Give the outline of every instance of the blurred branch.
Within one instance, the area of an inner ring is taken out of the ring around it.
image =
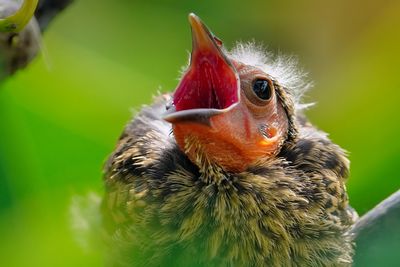
[[[382,226],[389,227],[393,227],[396,229],[400,229],[400,190],[396,192],[379,204],[377,206],[362,217],[359,220],[352,229],[351,233],[354,234],[357,239],[361,239],[368,234],[378,231],[378,232],[382,231]]]
[[[63,10],[70,4],[74,1],[72,0],[40,0],[39,3],[38,7],[35,13],[35,16],[39,24],[41,31],[43,32],[47,27],[53,18]]]
[[[355,266],[380,266],[380,263],[385,262],[386,266],[395,266],[388,263],[398,264],[400,261],[400,255],[398,251],[400,247],[400,190],[399,190],[386,199],[358,220],[351,230],[351,234],[353,234],[356,245]]]

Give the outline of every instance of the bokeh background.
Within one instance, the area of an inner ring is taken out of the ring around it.
[[[309,72],[316,86],[306,94],[306,101],[318,103],[307,112],[313,122],[328,133],[333,140],[349,151],[351,162],[351,175],[348,185],[351,204],[361,215],[400,187],[399,101],[400,97],[400,2],[395,0],[380,1],[358,0],[321,1],[317,0],[293,1],[191,1],[75,0],[74,4],[55,19],[43,37],[47,52],[45,56],[40,56],[28,67],[0,85],[0,250],[1,266],[101,266],[102,258],[97,250],[81,250],[70,231],[69,206],[73,195],[84,195],[90,191],[102,193],[101,168],[123,127],[131,117],[131,110],[150,102],[155,92],[173,90],[177,83],[178,71],[186,62],[191,43],[187,14],[192,11],[198,14],[229,49],[237,41],[257,40],[274,52],[298,56],[301,66]]]

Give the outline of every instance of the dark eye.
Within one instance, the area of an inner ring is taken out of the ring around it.
[[[264,100],[268,100],[271,98],[272,94],[272,89],[269,81],[260,79],[259,79],[255,81],[253,85],[253,90],[256,95],[261,99]]]

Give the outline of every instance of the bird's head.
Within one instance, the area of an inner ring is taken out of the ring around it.
[[[229,53],[224,49],[220,40],[214,36],[196,15],[190,13],[189,20],[192,31],[193,48],[189,65],[182,77],[173,96],[172,103],[164,118],[172,124],[173,132],[178,145],[195,164],[203,164],[205,159],[208,163],[215,164],[228,171],[238,172],[243,171],[259,160],[275,156],[286,142],[294,137],[295,133],[294,120],[294,106],[292,98],[275,77],[260,65],[253,65],[240,55],[240,49],[234,53]]]

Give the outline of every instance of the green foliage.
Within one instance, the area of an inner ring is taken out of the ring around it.
[[[123,127],[130,118],[131,108],[138,109],[142,104],[149,103],[157,90],[170,91],[176,86],[179,68],[186,63],[191,43],[187,14],[192,11],[198,14],[230,48],[236,40],[255,40],[265,43],[271,51],[298,54],[300,60],[316,82],[315,88],[307,94],[306,100],[318,104],[307,112],[313,122],[328,133],[334,141],[349,151],[352,164],[351,175],[348,185],[351,203],[360,213],[364,213],[399,187],[400,142],[397,138],[400,127],[398,116],[398,100],[400,96],[399,68],[400,26],[400,4],[395,1],[375,3],[371,1],[335,2],[331,4],[314,0],[290,5],[281,1],[256,1],[252,4],[246,4],[242,1],[161,1],[104,1],[87,0],[78,1],[58,17],[45,34],[44,41],[47,48],[47,64],[42,57],[33,62],[29,67],[2,84],[0,90],[0,254],[3,266],[100,266],[102,258],[97,251],[82,251],[75,242],[69,228],[68,210],[73,194],[83,195],[92,190],[102,192],[101,170],[103,162],[111,151]]]

